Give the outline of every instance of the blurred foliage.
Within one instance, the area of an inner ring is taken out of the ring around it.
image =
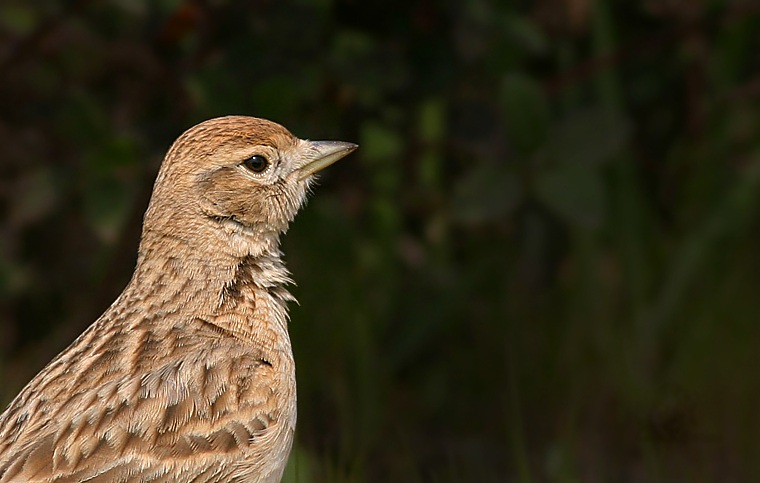
[[[301,305],[293,307],[291,328],[298,366],[300,412],[297,439],[286,482],[391,481],[541,481],[564,482],[751,481],[760,480],[760,379],[752,368],[760,367],[760,250],[760,135],[760,5],[750,0],[675,0],[395,1],[319,0],[234,2],[226,0],[141,0],[79,1],[6,0],[0,4],[0,210],[0,401],[6,402],[115,298],[132,273],[142,216],[161,157],[174,138],[199,120],[223,114],[250,114],[277,120],[299,136],[359,142],[361,150],[327,171],[311,202],[283,242]]]

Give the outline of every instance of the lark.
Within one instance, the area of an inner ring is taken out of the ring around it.
[[[278,242],[305,201],[315,173],[356,149],[355,143],[300,140],[276,123],[252,117],[230,116],[208,120],[186,131],[174,142],[162,163],[145,217],[135,273],[121,295],[90,327],[28,383],[0,417],[0,482],[280,482],[292,444],[296,422],[295,368],[288,331],[288,302],[294,300],[284,286],[291,281]]]

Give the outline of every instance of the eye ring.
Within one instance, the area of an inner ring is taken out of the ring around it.
[[[244,160],[242,164],[249,170],[255,173],[262,173],[268,168],[270,164],[267,158],[261,155],[254,155]]]

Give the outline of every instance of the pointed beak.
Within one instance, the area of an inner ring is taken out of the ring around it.
[[[304,165],[298,168],[299,176],[299,180],[303,180],[320,170],[332,164],[358,148],[358,145],[352,143],[336,141],[308,141],[312,148],[310,151],[313,155]]]

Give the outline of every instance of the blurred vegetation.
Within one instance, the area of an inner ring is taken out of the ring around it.
[[[224,0],[141,0],[79,1],[3,0],[0,9],[0,403],[6,404],[31,376],[102,312],[126,284],[134,264],[142,214],[162,155],[180,132],[202,119],[225,114],[250,114],[277,120],[302,137],[359,142],[360,151],[331,168],[283,243],[297,283],[291,326],[299,377],[299,428],[286,482],[453,481],[585,482],[760,481],[760,298],[760,129],[760,4],[751,0],[674,0],[396,1],[320,0],[235,2]]]

